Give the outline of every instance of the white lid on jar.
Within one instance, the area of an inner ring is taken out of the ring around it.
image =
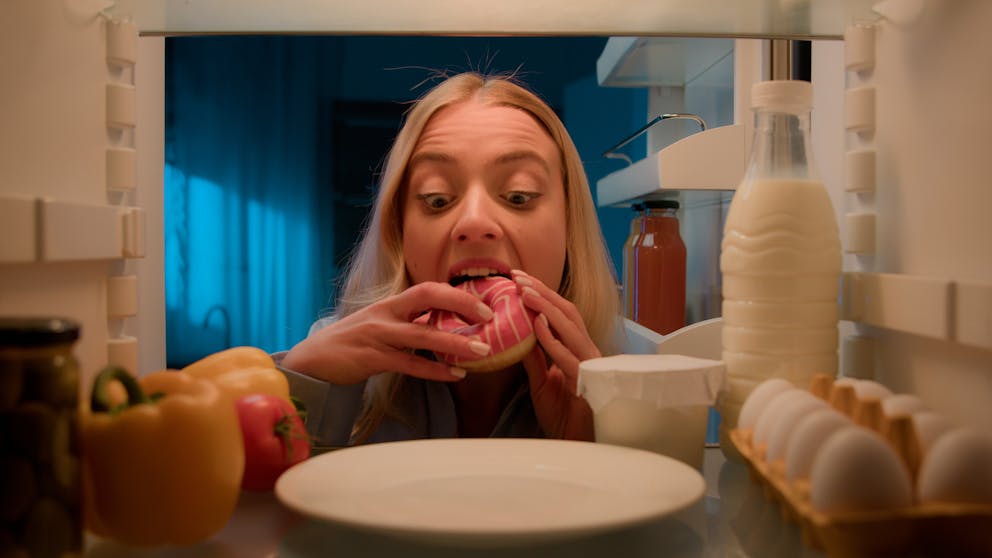
[[[578,392],[589,404],[593,412],[597,412],[616,399],[629,399],[650,402],[660,409],[693,406],[709,406],[714,404],[718,394],[724,387],[726,379],[725,364],[721,361],[674,354],[621,354],[584,360],[579,365]]]
[[[809,112],[813,106],[813,90],[811,82],[799,80],[774,80],[754,83],[751,90],[751,105],[753,110],[763,109],[794,113]]]

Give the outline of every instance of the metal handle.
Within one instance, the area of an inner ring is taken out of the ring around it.
[[[621,141],[603,153],[603,157],[607,158],[620,159],[626,160],[628,164],[632,164],[630,157],[622,153],[615,153],[620,149],[647,131],[656,124],[664,120],[673,119],[686,119],[693,120],[699,124],[702,132],[706,130],[706,124],[704,120],[697,115],[688,113],[666,113],[658,116],[653,119],[632,134]]]

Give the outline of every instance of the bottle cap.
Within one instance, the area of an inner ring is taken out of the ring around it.
[[[666,199],[660,200],[656,199],[654,200],[647,200],[643,202],[644,206],[649,209],[667,208],[678,209],[680,206],[677,200]]]
[[[11,346],[34,347],[52,344],[73,342],[78,339],[80,331],[80,325],[73,320],[57,317],[0,317],[0,346]]]
[[[811,111],[813,104],[813,88],[810,82],[798,80],[774,80],[760,82],[753,84],[751,92],[751,104],[753,109],[769,109],[793,113],[799,113]]]

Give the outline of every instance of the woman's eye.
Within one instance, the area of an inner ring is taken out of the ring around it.
[[[540,197],[540,194],[535,192],[513,191],[504,194],[503,198],[512,205],[519,206],[523,206],[532,200]]]
[[[419,194],[417,198],[423,202],[430,210],[439,210],[444,208],[451,203],[451,196],[445,194],[435,193]]]

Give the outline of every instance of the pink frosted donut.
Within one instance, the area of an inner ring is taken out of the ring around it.
[[[438,359],[471,372],[490,372],[503,369],[520,361],[530,352],[536,341],[533,329],[533,321],[537,315],[534,311],[524,306],[513,281],[505,277],[491,276],[472,279],[461,284],[456,287],[474,294],[493,310],[494,316],[489,322],[470,324],[456,313],[443,310],[434,310],[430,313],[429,324],[439,329],[467,336],[475,336],[492,347],[490,355],[478,358],[469,358],[437,352]]]

